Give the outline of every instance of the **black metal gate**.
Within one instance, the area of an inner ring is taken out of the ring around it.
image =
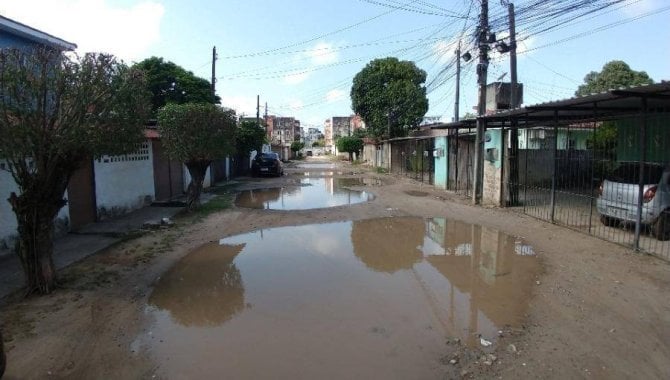
[[[460,133],[457,129],[448,138],[448,178],[447,189],[466,196],[472,196],[473,188],[473,167],[475,144],[475,138],[473,133],[469,130],[464,133]]]
[[[508,178],[504,183],[506,201],[518,198],[518,203],[509,205],[520,208],[526,214],[621,244],[633,247],[670,261],[670,124],[670,113],[656,113],[646,116],[636,115],[609,120],[599,120],[581,123],[556,120],[548,123],[518,129],[518,178]],[[508,172],[512,163],[505,159],[503,171]]]

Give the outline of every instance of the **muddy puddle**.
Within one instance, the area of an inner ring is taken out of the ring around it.
[[[495,343],[498,330],[504,326],[517,326],[522,323],[539,266],[532,247],[517,239],[494,229],[437,218],[399,217],[268,229],[227,238],[202,246],[185,257],[159,279],[149,300],[150,332],[139,337],[136,344],[158,362],[158,375],[173,378],[425,378],[444,377],[447,370],[441,359],[447,352],[445,339],[459,336],[466,345],[479,345],[477,334]]]
[[[374,194],[364,191],[359,191],[348,189],[352,186],[365,186],[365,180],[353,178],[337,178],[327,177],[325,178],[304,178],[300,180],[299,185],[287,187],[247,190],[238,194],[235,201],[236,206],[248,208],[282,210],[300,210],[331,207],[355,204],[369,201],[374,199]]]

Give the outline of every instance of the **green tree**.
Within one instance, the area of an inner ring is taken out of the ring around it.
[[[321,147],[325,146],[325,144],[324,140],[317,140],[312,143],[312,147]]]
[[[234,112],[212,104],[204,104],[189,103],[185,104],[169,104],[160,109],[158,113],[158,126],[162,139],[163,145],[168,156],[185,164],[191,176],[191,180],[187,189],[187,210],[191,211],[199,206],[203,183],[206,172],[212,161],[234,153],[235,149],[236,119]]]
[[[616,60],[605,64],[600,72],[593,71],[587,74],[584,79],[584,84],[580,85],[574,95],[581,96],[601,92],[622,87],[634,86],[648,84],[652,84],[653,81],[646,72],[633,70],[624,61]]]
[[[144,70],[147,74],[147,86],[152,95],[151,99],[152,105],[152,113],[155,118],[159,109],[167,104],[172,103],[180,104],[189,103],[206,103],[219,104],[221,99],[217,96],[213,98],[211,90],[211,83],[205,79],[197,77],[193,73],[170,61],[165,61],[159,57],[152,57],[135,64],[134,67]]]
[[[25,275],[28,292],[50,293],[56,287],[57,277],[52,258],[53,246],[54,220],[60,210],[66,203],[64,195],[69,179],[82,163],[103,154],[119,154],[133,152],[143,139],[143,129],[148,116],[149,105],[144,73],[121,64],[112,55],[88,53],[80,57],[67,56],[50,49],[37,49],[27,52],[3,48],[0,53],[0,156],[4,159],[19,189],[19,194],[12,193],[8,199],[17,218],[18,230],[17,252]]]
[[[340,137],[336,142],[336,146],[339,151],[343,152],[347,152],[349,155],[349,160],[353,162],[353,153],[359,153],[363,148],[364,144],[362,139],[357,137],[351,136]]]
[[[368,137],[369,133],[370,132],[366,129],[364,128],[360,128],[355,130],[354,131],[352,135],[352,136],[360,138],[363,138]]]
[[[255,122],[249,121],[243,121],[237,129],[236,136],[236,153],[241,156],[249,157],[250,152],[253,151],[261,152],[262,148],[262,145],[266,143],[266,130]]]
[[[294,155],[297,154],[298,151],[302,150],[305,146],[306,145],[302,142],[298,141],[294,141],[291,145],[290,148]]]
[[[408,61],[400,61],[395,57],[371,60],[354,78],[351,93],[352,107],[354,111],[362,117],[370,131],[370,135],[378,138],[383,136],[389,138],[406,136],[412,127],[418,126],[428,109],[428,101],[424,84],[426,80],[426,72],[416,67],[415,63]]]

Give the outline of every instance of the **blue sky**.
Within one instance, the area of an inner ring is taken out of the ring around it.
[[[322,127],[323,121],[330,116],[351,114],[349,92],[353,77],[372,59],[393,56],[414,61],[428,73],[430,110],[427,115],[449,120],[453,117],[454,89],[453,68],[439,74],[453,58],[456,40],[470,40],[479,9],[479,1],[461,0],[381,0],[377,1],[349,0],[329,1],[285,0],[210,1],[108,0],[0,0],[0,14],[76,43],[82,51],[108,51],[131,63],[153,55],[164,57],[205,78],[211,77],[211,48],[217,46],[217,90],[225,105],[237,109],[238,113],[255,114],[256,94],[260,95],[262,105],[267,101],[270,114],[298,117],[305,126]],[[585,74],[614,59],[625,60],[633,69],[646,71],[656,81],[670,79],[670,27],[670,3],[665,0],[626,0],[595,17],[591,16],[546,33],[536,34],[539,26],[530,31],[521,23],[517,30],[521,39],[518,74],[525,87],[524,105],[572,96]],[[460,114],[471,111],[476,102],[476,77],[473,62],[463,65]],[[489,71],[489,81],[509,72],[508,56],[493,55]],[[505,11],[498,0],[490,0],[490,12],[493,17]],[[507,24],[500,24],[494,30],[503,38]],[[519,0],[514,2],[518,9],[532,1]],[[411,10],[389,8],[382,5],[400,5]]]

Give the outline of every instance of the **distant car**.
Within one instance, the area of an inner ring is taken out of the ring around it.
[[[259,153],[255,158],[252,164],[252,174],[256,176],[263,175],[274,175],[278,177],[284,174],[282,163],[277,153]]]
[[[624,223],[635,223],[637,219],[637,208],[639,196],[639,186],[640,162],[622,162],[614,172],[602,182],[598,191],[597,208],[602,223],[608,226],[612,226]],[[653,236],[660,240],[670,240],[670,164],[665,165],[650,163],[644,163],[643,168],[643,182],[642,223],[649,226]]]

